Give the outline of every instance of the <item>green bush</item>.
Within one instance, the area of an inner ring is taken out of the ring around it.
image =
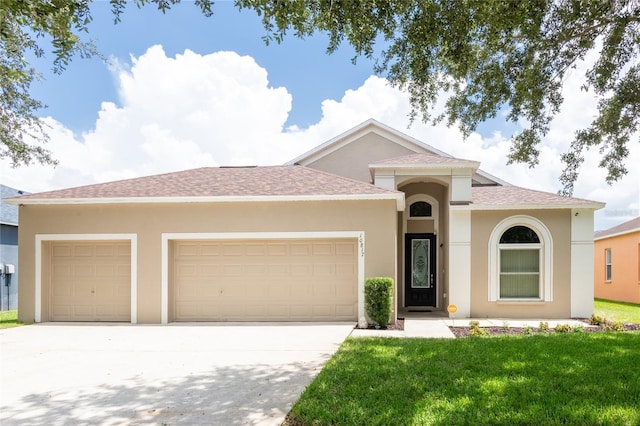
[[[549,326],[548,322],[540,322],[539,325],[539,331],[542,332],[548,332],[550,327]]]
[[[622,322],[618,321],[614,321],[604,325],[604,327],[603,327],[605,331],[624,331],[624,325]]]
[[[555,332],[558,333],[566,333],[571,331],[572,329],[571,325],[567,324],[557,324],[555,328]]]
[[[594,325],[602,325],[606,324],[606,321],[604,317],[599,315],[594,314],[593,313],[589,319],[589,324]]]
[[[488,332],[480,327],[480,325],[479,321],[474,320],[469,322],[470,326],[470,330],[469,332],[470,336],[484,336],[488,335]]]
[[[370,319],[376,324],[384,328],[391,321],[392,305],[393,283],[393,279],[388,277],[366,278],[364,287],[365,299],[365,310]]]

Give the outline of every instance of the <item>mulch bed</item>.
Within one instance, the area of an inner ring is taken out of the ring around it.
[[[554,329],[543,331],[536,327],[527,328],[517,327],[505,327],[496,326],[492,327],[480,327],[484,330],[487,331],[488,335],[522,335],[527,334],[554,333]],[[388,330],[404,330],[404,318],[398,318],[396,322],[391,324],[388,324],[386,328],[377,328],[370,324],[367,328],[369,330],[379,330],[383,329]],[[459,326],[449,327],[452,332],[456,337],[470,337],[470,326],[466,325],[467,326]],[[584,324],[583,332],[606,332],[604,326],[590,326],[587,320],[581,320]],[[624,323],[624,331],[640,331],[640,324],[630,323]],[[574,332],[573,330],[568,332]]]
[[[396,322],[394,323],[389,324],[384,328],[377,328],[373,325],[369,325],[366,329],[371,330],[383,330],[381,329],[390,330],[404,330],[404,318],[398,318]]]
[[[554,328],[547,331],[540,331],[540,329],[536,327],[532,327],[529,329],[518,327],[481,327],[483,330],[487,331],[488,335],[522,335],[526,334],[528,329],[529,334],[550,333],[555,333]],[[457,326],[455,327],[450,327],[450,329],[457,338],[462,337],[470,337],[470,326],[461,327]],[[588,322],[583,321],[585,325],[582,331],[585,332],[607,332],[603,326],[589,326]],[[640,330],[640,324],[628,323],[624,323],[624,331],[636,331]],[[569,333],[574,332],[572,329]]]

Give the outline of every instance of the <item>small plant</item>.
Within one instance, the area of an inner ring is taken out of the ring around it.
[[[548,332],[550,329],[548,322],[540,322],[539,325],[539,331],[542,332]]]
[[[581,325],[576,325],[572,327],[572,332],[577,333],[585,332],[584,331],[584,327]]]
[[[624,324],[620,321],[613,321],[609,323],[606,323],[602,328],[606,331],[624,331]]]
[[[589,319],[589,324],[592,325],[604,325],[607,323],[606,322],[605,318],[599,315],[594,314],[593,313]]]
[[[479,321],[470,321],[470,333],[469,331],[470,336],[484,336],[488,335],[487,331],[481,328],[480,327]]]
[[[571,325],[567,324],[557,324],[555,328],[555,332],[558,333],[567,333],[571,331],[572,329]]]
[[[380,327],[385,328],[391,320],[392,307],[393,279],[388,277],[377,277],[375,278],[369,278],[365,280],[364,290],[365,294],[365,307],[367,315]]]
[[[523,331],[525,335],[531,335],[532,333],[532,329],[528,324],[526,327],[525,325],[524,331]]]
[[[508,331],[510,328],[509,322],[508,321],[504,321],[503,324],[503,329],[504,331]]]

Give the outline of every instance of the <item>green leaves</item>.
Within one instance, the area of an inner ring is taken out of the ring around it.
[[[62,73],[75,55],[85,58],[102,55],[96,49],[92,41],[85,41],[82,33],[88,33],[88,26],[92,19],[90,11],[91,0],[1,0],[0,8],[0,158],[9,158],[14,167],[23,164],[28,165],[35,162],[54,165],[58,163],[44,147],[49,138],[46,132],[47,127],[35,113],[46,106],[31,97],[29,90],[32,82],[41,77],[26,59],[30,53],[39,58],[45,56],[45,52],[52,54],[52,68],[55,73]],[[141,7],[148,4],[153,4],[164,13],[181,0],[135,0],[136,6]],[[110,0],[115,22],[119,21],[120,16],[127,4],[126,0]],[[204,15],[211,16],[213,2],[209,0],[197,0],[193,3],[199,7]]]
[[[275,2],[267,0],[237,0],[237,6],[256,10],[262,17],[268,40],[281,42],[287,31],[293,30],[298,37],[311,36],[315,31],[326,32],[330,38],[327,52],[332,53],[344,40],[352,45],[359,56],[376,57],[375,73],[384,75],[392,84],[409,92],[412,108],[411,118],[431,122],[446,120],[447,125],[457,125],[465,136],[476,130],[478,124],[505,110],[508,121],[529,123],[522,132],[513,136],[509,162],[523,162],[533,166],[538,163],[539,145],[564,100],[563,85],[566,73],[601,42],[600,58],[586,76],[585,90],[593,89],[600,102],[598,115],[587,129],[579,131],[563,157],[565,169],[561,177],[565,193],[570,194],[578,176],[584,148],[597,145],[603,155],[601,166],[608,170],[607,182],[611,183],[626,174],[627,143],[637,143],[640,98],[637,72],[640,41],[640,3],[634,0],[494,1],[479,0],[449,1],[372,0],[356,2],[332,0]],[[447,98],[444,114],[433,116],[433,107],[443,92]]]

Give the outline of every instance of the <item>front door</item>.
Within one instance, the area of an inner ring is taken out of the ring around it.
[[[436,234],[405,234],[405,306],[409,307],[416,306],[423,306],[436,307]]]

